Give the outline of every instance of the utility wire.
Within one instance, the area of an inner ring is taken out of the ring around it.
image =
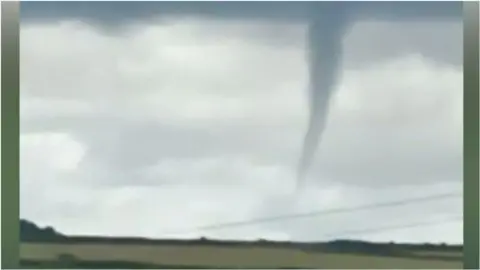
[[[400,206],[425,202],[438,200],[452,198],[461,198],[463,194],[456,192],[449,193],[446,193],[414,198],[380,203],[369,204],[357,207],[336,208],[302,213],[269,217],[233,222],[215,224],[197,227],[192,229],[199,231],[208,231],[235,227],[239,227],[262,223],[267,223],[285,220],[298,219],[319,216],[330,215],[362,211],[373,209]]]
[[[351,230],[328,234],[324,235],[324,237],[329,238],[335,238],[337,239],[341,237],[346,237],[354,235],[363,235],[374,234],[374,233],[390,231],[407,229],[412,228],[425,227],[429,226],[442,225],[454,222],[463,221],[463,216],[455,216],[447,218],[436,220],[422,221],[411,223],[399,225],[395,225],[379,227],[368,228],[357,230]]]

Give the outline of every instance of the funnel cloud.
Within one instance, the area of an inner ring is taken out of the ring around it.
[[[342,53],[342,38],[345,32],[346,24],[346,15],[337,8],[335,9],[323,9],[320,14],[312,16],[308,29],[307,44],[307,58],[309,73],[309,117],[307,129],[303,143],[303,146],[298,166],[297,177],[297,189],[302,187],[308,170],[314,158],[316,151],[325,129],[329,110],[329,104],[331,100],[339,74],[340,64]]]
[[[342,53],[342,39],[350,25],[361,18],[396,20],[408,20],[461,19],[462,13],[462,8],[461,4],[453,2],[436,3],[420,2],[413,4],[401,2],[351,2],[322,2],[311,4],[309,9],[310,13],[307,40],[307,58],[309,73],[309,99],[310,103],[309,112],[309,118],[297,170],[297,190],[303,186],[308,171],[313,161],[315,154],[324,132],[329,111],[329,106],[338,80]]]

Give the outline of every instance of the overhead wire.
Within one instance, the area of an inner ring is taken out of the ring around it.
[[[463,221],[463,216],[452,216],[443,219],[431,220],[424,220],[411,223],[390,225],[378,227],[374,227],[355,230],[348,230],[332,233],[322,235],[326,238],[335,238],[337,239],[343,237],[347,237],[357,235],[369,235],[383,232],[400,230],[414,228],[442,225],[455,222]]]
[[[450,192],[448,193],[444,193],[425,196],[392,201],[372,203],[373,204],[366,204],[361,206],[323,209],[315,211],[282,215],[260,218],[231,222],[219,223],[195,227],[188,230],[179,231],[179,230],[169,232],[175,234],[190,233],[193,231],[211,231],[231,228],[247,226],[264,223],[268,223],[306,218],[310,218],[318,216],[324,216],[342,214],[365,211],[382,208],[396,207],[398,206],[411,205],[421,203],[446,199],[458,198],[462,198],[462,192]]]
[[[452,198],[461,198],[463,194],[455,192],[448,193],[438,194],[428,196],[385,202],[369,204],[355,207],[333,208],[301,213],[296,213],[292,214],[275,216],[241,221],[213,224],[204,226],[196,227],[195,230],[204,231],[216,230],[221,229],[235,227],[247,226],[255,224],[275,222],[279,221],[314,217],[315,216],[321,216],[364,211],[374,209],[401,206],[406,205]]]

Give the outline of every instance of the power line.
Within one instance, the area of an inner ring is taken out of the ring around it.
[[[420,221],[418,222],[399,225],[395,225],[379,227],[369,228],[357,230],[342,231],[342,232],[323,235],[327,238],[336,238],[354,235],[362,234],[362,235],[375,233],[388,231],[401,230],[410,228],[425,227],[429,226],[442,225],[454,222],[463,221],[463,216],[455,216],[447,218],[433,221],[432,220],[428,221]]]
[[[316,211],[301,213],[287,215],[283,215],[270,217],[246,220],[242,221],[223,223],[202,226],[194,228],[194,230],[204,231],[221,229],[226,228],[246,226],[254,224],[265,223],[286,220],[306,218],[316,216],[325,215],[329,215],[362,211],[373,209],[407,205],[450,198],[455,198],[462,197],[462,193],[444,193],[423,197],[413,198],[395,201],[363,205],[358,207],[338,208],[328,209]]]

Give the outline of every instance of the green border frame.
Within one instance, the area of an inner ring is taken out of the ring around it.
[[[464,269],[479,269],[479,2],[463,2],[464,16],[464,118],[464,212]]]
[[[2,77],[1,86],[1,150],[2,154],[1,163],[2,168],[1,173],[1,209],[2,225],[1,229],[2,235],[1,239],[2,245],[1,255],[2,263],[2,269],[7,269],[18,268],[19,256],[19,27],[19,1],[1,1],[1,8],[2,21],[1,28],[2,45],[1,72]]]
[[[19,256],[19,86],[19,1],[5,1],[1,3],[2,27],[2,53],[1,110],[2,114],[1,125],[2,160],[1,185],[2,249],[2,269],[9,269],[18,268]],[[464,2],[464,141],[464,269],[479,269],[479,2]]]

